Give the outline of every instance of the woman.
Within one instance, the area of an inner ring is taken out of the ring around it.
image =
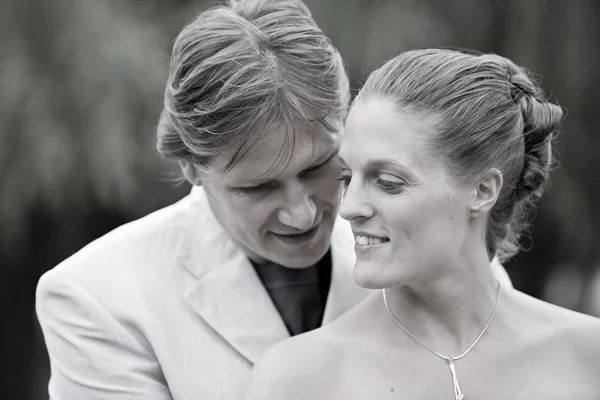
[[[496,254],[504,261],[517,253],[527,207],[541,195],[553,162],[553,142],[563,115],[560,107],[547,101],[540,87],[530,79],[524,69],[497,55],[470,55],[448,50],[422,50],[403,53],[372,73],[351,107],[340,152],[345,192],[339,215],[351,222],[356,241],[354,279],[363,287],[380,290],[333,324],[273,347],[255,367],[246,398],[253,400],[272,399],[504,399],[597,398],[600,394],[600,320],[557,307],[500,284],[486,267]]]

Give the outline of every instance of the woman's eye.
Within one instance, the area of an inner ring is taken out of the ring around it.
[[[344,188],[346,188],[349,186],[351,179],[351,177],[349,176],[341,176],[341,177],[337,179],[337,180],[341,182]]]
[[[384,179],[385,175],[384,177],[377,177],[377,184],[380,188],[389,193],[397,193],[401,192],[405,185],[405,182],[397,180],[397,178],[393,178],[393,180],[389,179]]]

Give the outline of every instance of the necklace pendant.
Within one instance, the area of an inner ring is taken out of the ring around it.
[[[458,381],[456,374],[456,372],[454,362],[454,358],[450,356],[447,359],[450,371],[452,375],[454,387],[455,396],[455,400],[462,400],[464,399],[464,395],[461,390]]]
[[[385,288],[382,291],[383,300],[386,310],[394,322],[409,336],[417,343],[437,356],[447,361],[452,375],[455,396],[455,400],[464,400],[465,397],[460,388],[455,369],[453,357],[443,355],[431,349],[417,338],[409,331],[402,324],[393,313],[389,306]],[[497,284],[497,294],[496,303],[489,319],[480,334],[466,351],[457,357],[459,359],[463,358],[479,341],[483,337],[495,316],[500,301],[501,293],[501,284],[496,280]]]

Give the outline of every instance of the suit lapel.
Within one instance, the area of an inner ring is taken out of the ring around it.
[[[186,218],[189,222],[187,226],[185,247],[179,256],[180,264],[195,278],[184,296],[195,312],[244,357],[253,363],[270,347],[289,337],[287,328],[255,271],[245,255],[231,239],[216,219],[211,210],[202,187],[194,187],[188,201]],[[323,324],[330,322],[340,316],[366,297],[371,292],[360,287],[354,282],[352,274],[355,258],[353,236],[348,222],[338,218],[333,229],[331,250],[332,262],[331,283],[323,318]]]
[[[200,316],[240,354],[253,363],[270,347],[288,337],[289,333],[268,294],[246,256],[231,239],[214,217],[202,188],[194,187],[191,195],[193,199],[190,205],[190,212],[194,214],[190,219],[190,225],[188,231],[188,256],[182,259],[183,267],[197,279],[185,295],[185,299]]]

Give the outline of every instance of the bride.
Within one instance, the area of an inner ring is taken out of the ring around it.
[[[499,284],[488,267],[494,255],[505,261],[517,252],[519,236],[527,226],[525,217],[528,208],[541,194],[553,165],[553,142],[563,115],[561,108],[547,100],[539,86],[523,68],[498,55],[471,55],[449,50],[419,50],[402,53],[371,74],[353,104],[341,143],[342,181],[346,191],[339,214],[350,222],[356,239],[354,279],[360,286],[380,290],[327,327],[287,340],[271,349],[254,368],[246,396],[247,400],[457,399],[600,399],[600,323],[598,319],[555,306]]]

